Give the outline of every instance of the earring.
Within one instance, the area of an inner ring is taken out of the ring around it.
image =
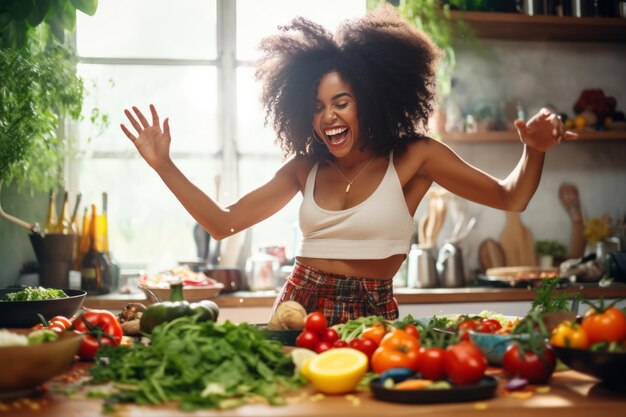
[[[312,129],[313,135],[313,139],[319,143],[323,145],[325,145],[325,144],[318,136],[315,130],[316,129]]]

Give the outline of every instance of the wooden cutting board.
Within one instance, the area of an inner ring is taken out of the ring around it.
[[[489,238],[482,241],[480,245],[478,250],[479,262],[483,270],[486,270],[491,268],[502,267],[506,265],[505,255],[503,249],[499,243],[495,239]]]
[[[519,213],[515,212],[507,212],[507,219],[503,230],[500,237],[500,244],[504,250],[506,266],[536,266],[537,262],[534,245],[534,240],[532,234],[528,228],[523,225]]]

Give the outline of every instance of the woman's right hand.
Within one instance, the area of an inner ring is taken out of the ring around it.
[[[152,168],[156,170],[161,166],[170,161],[170,138],[169,119],[166,118],[161,129],[158,113],[153,105],[149,105],[152,117],[152,124],[150,124],[138,108],[133,105],[132,109],[135,115],[125,108],[124,112],[130,123],[138,133],[136,137],[123,123],[120,126],[122,130],[135,146],[141,155]]]

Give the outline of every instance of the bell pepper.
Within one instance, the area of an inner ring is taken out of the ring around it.
[[[120,324],[114,314],[106,310],[97,310],[87,310],[74,320],[73,326],[75,331],[85,334],[81,342],[78,353],[81,359],[90,360],[94,358],[99,347],[106,344],[116,346],[121,343],[123,334]]]
[[[143,333],[151,333],[154,328],[160,324],[172,321],[181,317],[195,316],[198,321],[216,321],[219,314],[219,308],[216,303],[210,300],[205,300],[195,303],[190,303],[184,300],[183,293],[183,283],[176,283],[170,285],[170,300],[165,302],[156,303],[148,307],[142,315],[140,319],[140,328]]]

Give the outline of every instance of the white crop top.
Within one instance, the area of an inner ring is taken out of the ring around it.
[[[382,180],[376,189],[366,200],[355,206],[344,210],[329,210],[319,207],[314,199],[315,181],[319,163],[315,164],[309,173],[305,186],[303,199],[299,213],[299,224],[303,237],[300,245],[296,252],[296,256],[332,259],[383,259],[398,254],[408,254],[414,227],[414,220],[406,204],[401,184],[393,163],[393,153],[391,153],[388,167]]]

